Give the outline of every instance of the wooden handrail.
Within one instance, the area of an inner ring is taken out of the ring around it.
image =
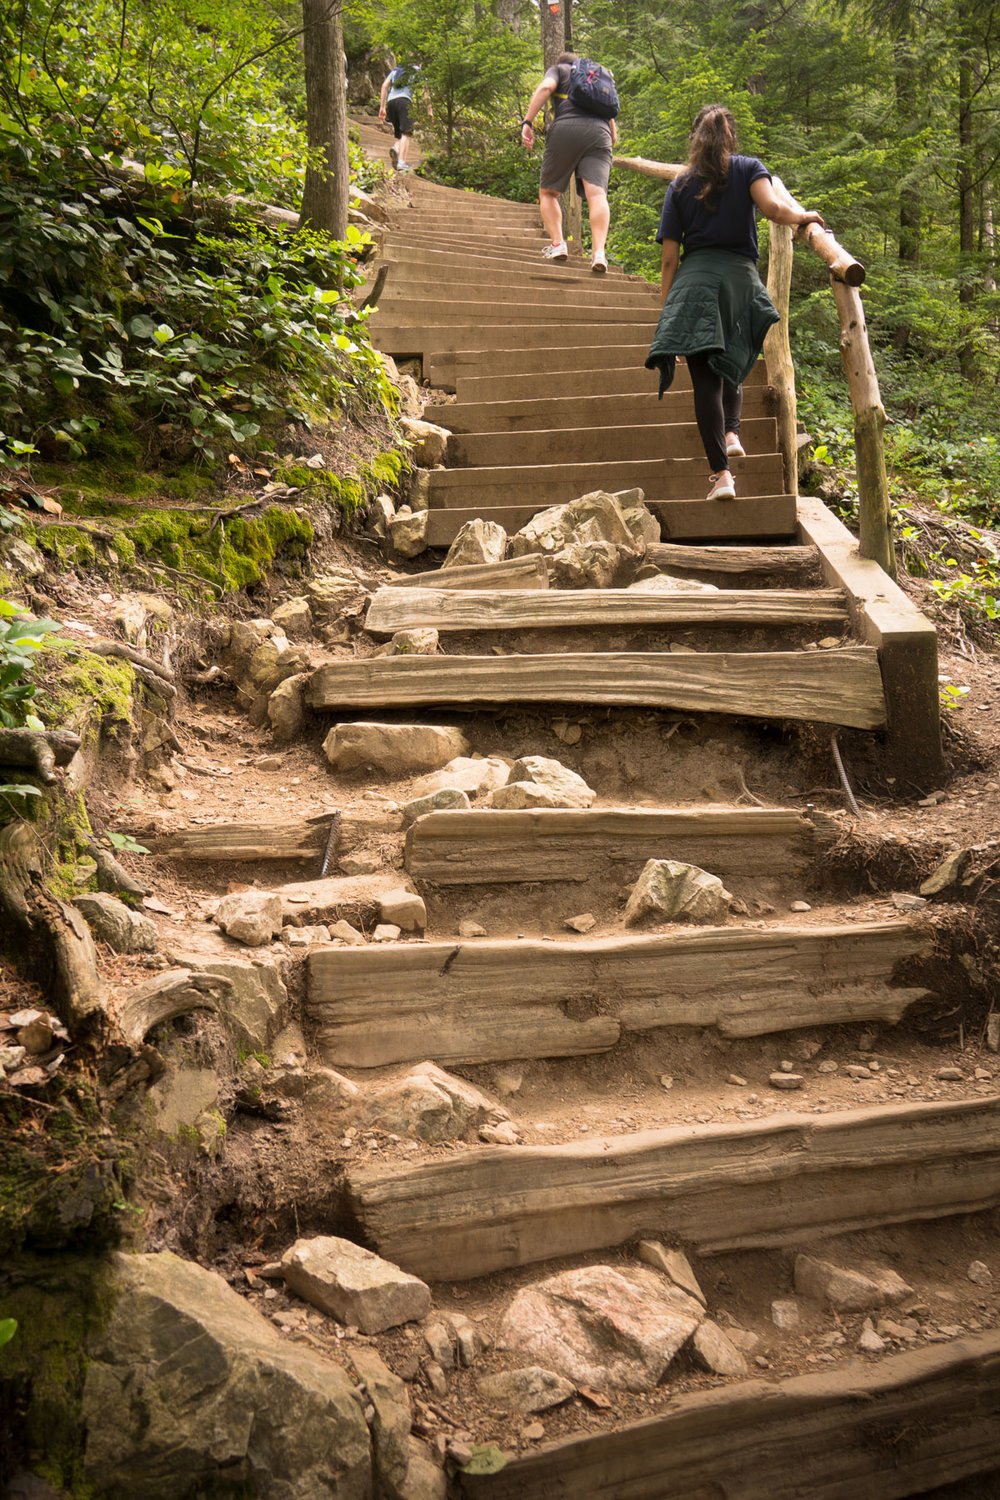
[[[840,325],[840,349],[853,408],[858,489],[861,555],[877,562],[891,578],[897,577],[882,432],[886,421],[859,290],[867,275],[863,264],[840,245],[830,231],[812,224],[795,228],[794,238],[809,246],[829,269]],[[772,223],[767,287],[782,319],[768,334],[764,350],[769,382],[776,394],[778,437],[788,493],[797,494],[797,425],[794,374],[787,324],[792,260],[792,232],[789,227]],[[614,156],[615,165],[669,183],[685,170],[685,164],[656,162],[645,158]],[[778,198],[797,212],[805,212],[778,177],[771,179]]]

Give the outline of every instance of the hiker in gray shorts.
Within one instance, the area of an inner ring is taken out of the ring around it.
[[[531,98],[522,126],[522,143],[529,152],[535,144],[533,120],[549,99],[554,99],[554,119],[547,133],[541,172],[539,200],[543,223],[550,236],[550,244],[543,253],[547,259],[563,262],[568,258],[568,248],[564,239],[560,198],[574,174],[587,199],[592,237],[592,270],[599,275],[607,271],[605,248],[610,222],[610,212],[607,191],[617,130],[616,119],[603,119],[578,107],[567,97],[572,66],[578,59],[575,53],[565,52],[546,73]]]

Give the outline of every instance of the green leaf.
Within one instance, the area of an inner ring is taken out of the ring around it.
[[[14,1336],[18,1328],[18,1324],[16,1320],[11,1318],[0,1319],[0,1348],[4,1347]]]
[[[500,1472],[507,1464],[509,1460],[507,1455],[495,1445],[477,1445],[473,1450],[472,1456],[462,1468],[461,1472],[473,1475],[488,1475]]]
[[[148,339],[154,336],[156,328],[154,321],[148,316],[144,314],[135,315],[129,322],[128,327],[130,333],[137,338]]]

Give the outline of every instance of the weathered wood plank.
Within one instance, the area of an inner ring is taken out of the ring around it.
[[[771,1383],[759,1379],[708,1391],[673,1394],[666,1413],[607,1432],[568,1438],[513,1458],[501,1472],[490,1476],[458,1475],[459,1492],[470,1500],[804,1500],[898,1500],[935,1491],[942,1485],[1000,1469],[1000,1333],[992,1331],[878,1360]]]
[[[160,856],[184,861],[205,862],[282,861],[313,858],[324,850],[329,836],[331,815],[325,815],[313,820],[292,820],[281,824],[259,823],[206,825],[174,830],[147,840],[152,852]]]
[[[815,842],[816,827],[797,812],[762,808],[704,808],[656,810],[629,808],[571,809],[442,811],[425,814],[409,828],[406,843],[406,867],[413,878],[444,885],[491,884],[509,882],[585,881],[599,871],[618,882],[651,858],[677,858],[699,865],[728,881],[781,871],[782,877],[799,874],[808,866]]]
[[[656,543],[647,548],[647,560],[665,572],[680,568],[703,572],[716,572],[741,574],[759,572],[796,576],[818,565],[818,551],[810,546],[771,547],[765,546],[705,546]]]
[[[676,540],[712,541],[723,538],[742,540],[758,537],[771,539],[794,534],[796,525],[796,504],[794,496],[768,495],[740,499],[736,504],[695,499],[651,503],[665,535]],[[588,487],[575,480],[565,484],[559,482],[525,486],[518,493],[521,502],[534,494],[535,502],[512,504],[480,495],[477,504],[429,510],[427,539],[430,546],[448,546],[462,525],[475,518],[497,521],[512,535],[542,510],[577,497]],[[597,488],[614,482],[600,469],[589,488]],[[641,488],[648,483],[648,466],[640,465],[644,472],[634,477]],[[621,466],[617,466],[616,479],[622,479]]]
[[[844,597],[837,590],[730,590],[712,594],[690,589],[668,593],[614,588],[547,591],[495,590],[487,594],[443,587],[436,589],[379,589],[370,603],[364,627],[372,634],[389,635],[398,630],[430,625],[443,632],[457,632],[634,625],[746,625],[751,627],[833,624],[846,622]]]
[[[890,986],[896,964],[925,945],[914,927],[904,921],[850,925],[761,929],[737,927],[571,941],[495,941],[384,945],[369,949],[317,949],[308,960],[307,1011],[319,1028],[319,1041],[334,1064],[365,1067],[425,1059],[429,1049],[437,1062],[471,1063],[606,1050],[617,1042],[620,1030],[643,1031],[665,1027],[717,1026],[724,1035],[744,1036],[862,1020],[897,1021],[923,992]]]
[[[482,1148],[412,1167],[361,1169],[348,1173],[349,1195],[359,1226],[378,1252],[410,1272],[435,1280],[470,1279],[502,1269],[618,1245],[643,1237],[678,1239],[705,1253],[799,1243],[806,1238],[983,1210],[1000,1205],[1000,1096],[971,1101],[873,1107],[823,1116],[788,1114],[748,1125],[683,1126],[560,1146]]]
[[[543,558],[538,554],[506,560],[499,563],[459,566],[430,570],[424,573],[399,576],[388,581],[385,587],[400,588],[413,588],[486,589],[502,588],[543,590],[549,588],[549,574]]]
[[[876,729],[886,720],[876,654],[871,648],[851,647],[823,652],[658,654],[619,652],[497,657],[380,657],[330,662],[316,671],[306,684],[306,700],[313,709],[340,711],[344,708],[509,702],[597,703],[607,705],[646,706],[743,715],[758,718],[804,720]]]

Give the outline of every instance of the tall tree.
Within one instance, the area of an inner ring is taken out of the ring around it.
[[[345,239],[348,220],[349,178],[346,71],[341,10],[342,0],[302,0],[307,136],[310,151],[300,213],[300,223],[325,231],[337,240]]]
[[[556,60],[565,47],[564,21],[562,0],[540,0],[541,37],[544,68],[549,68]]]

